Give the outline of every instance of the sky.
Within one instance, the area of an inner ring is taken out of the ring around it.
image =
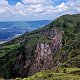
[[[80,12],[80,0],[0,0],[0,21],[28,21],[43,20],[53,20],[62,15],[67,14],[71,14],[69,15],[74,14],[79,14]]]

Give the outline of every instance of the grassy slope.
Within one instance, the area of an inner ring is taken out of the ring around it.
[[[34,54],[34,50],[35,46],[38,42],[42,42],[44,41],[48,43],[49,41],[50,43],[50,41],[47,36],[42,35],[42,32],[46,31],[44,30],[49,30],[53,29],[53,26],[55,26],[63,29],[64,30],[64,34],[62,42],[63,44],[63,48],[60,50],[61,51],[56,54],[58,55],[55,55],[55,60],[58,59],[60,59],[62,63],[61,66],[62,67],[80,67],[79,63],[78,65],[77,62],[78,61],[80,60],[80,14],[75,14],[77,15],[65,15],[60,17],[54,21],[50,24],[42,28],[36,30],[29,33],[26,33],[22,35],[21,36],[14,39],[2,45],[1,44],[0,51],[0,58],[3,58],[7,61],[5,61],[0,65],[0,69],[4,68],[12,62],[15,63],[15,62],[17,58],[17,56],[16,56],[18,51],[21,47],[22,45],[26,45],[27,49],[27,52],[25,53],[29,53],[26,55],[30,56],[27,58],[32,58],[33,54]],[[7,74],[5,68],[3,72],[4,75]],[[21,43],[23,44],[20,44]],[[16,45],[17,44],[19,45]]]
[[[28,78],[22,78],[24,79],[18,78],[15,79],[18,80],[80,80],[80,72],[80,68],[65,68],[65,69],[61,69],[57,74],[56,71],[48,70],[45,71],[45,70],[37,73],[34,75]],[[65,72],[63,71],[65,70]],[[78,72],[79,74],[77,74]]]
[[[55,26],[60,27],[64,30],[63,41],[62,39],[63,46],[60,52],[56,55],[58,59],[59,57],[62,63],[63,63],[63,67],[80,67],[79,63],[77,62],[80,61],[80,14],[75,14],[77,15],[65,15],[59,18],[54,21],[53,21],[51,25],[57,25]]]

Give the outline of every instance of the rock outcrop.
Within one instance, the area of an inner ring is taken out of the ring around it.
[[[47,43],[39,43],[38,45],[37,43],[37,48],[35,52],[35,60],[34,60],[32,65],[31,66],[29,73],[29,74],[33,74],[41,70],[47,69],[51,69],[52,67],[52,55],[50,47]]]
[[[37,72],[42,71],[40,70],[52,69],[56,67],[60,64],[60,61],[58,60],[54,61],[55,54],[56,54],[58,50],[62,47],[62,36],[63,32],[58,28],[54,28],[52,29],[47,29],[41,32],[41,35],[46,36],[49,40],[51,42],[46,42],[46,40],[44,41],[43,39],[42,42],[36,42],[35,47],[33,45],[31,50],[28,49],[30,49],[29,46],[25,45],[22,45],[25,41],[26,44],[26,40],[20,43],[21,46],[16,53],[17,58],[15,62],[14,64],[13,62],[8,65],[10,65],[12,66],[9,66],[9,70],[11,75],[15,75],[12,77],[16,77],[17,74],[17,77],[24,77],[32,75],[36,73]],[[31,54],[32,52],[32,56]]]
[[[56,65],[54,65],[53,61],[53,57],[57,50],[58,51],[62,46],[62,41],[61,43],[62,39],[62,35],[63,33],[57,28],[56,28],[51,32],[50,37],[51,42],[49,44],[45,42],[42,42],[37,44],[34,56],[34,59],[32,60],[28,60],[24,59],[25,57],[24,53],[18,57],[20,58],[19,61],[20,63],[21,61],[20,66],[21,66],[20,69],[20,73],[22,77],[30,75],[32,75],[37,72],[43,70],[48,69],[52,69],[55,67],[53,66],[57,67],[60,63],[59,60],[55,62]],[[22,52],[24,52],[23,50]]]

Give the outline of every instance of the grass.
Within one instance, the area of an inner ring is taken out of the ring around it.
[[[12,44],[14,45],[9,45],[1,47],[0,50],[0,58],[6,55],[7,53],[10,49],[15,47],[19,45],[20,44]]]
[[[80,68],[65,68],[68,73],[75,71],[80,71]]]
[[[30,77],[21,79],[22,78],[16,78],[16,80],[80,80],[80,75],[75,74],[71,74],[71,72],[73,72],[80,71],[80,68],[64,68],[66,69],[66,73],[63,72],[64,69],[62,69],[62,71],[58,73],[53,71],[54,70],[46,70],[39,72],[34,75]]]
[[[2,47],[5,48],[11,48],[17,46],[19,44],[11,44],[13,45],[9,45]]]

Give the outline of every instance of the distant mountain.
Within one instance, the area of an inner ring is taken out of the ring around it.
[[[17,37],[17,36],[22,34],[26,32],[29,32],[36,29],[41,27],[50,23],[52,21],[46,20],[43,20],[39,21],[21,21],[7,22],[0,22],[0,41],[7,41],[12,39],[13,38]]]
[[[24,33],[24,34],[13,39],[12,40],[1,45],[0,46],[0,77],[7,78],[7,79],[19,77],[28,77],[30,78],[26,78],[26,80],[72,80],[80,80],[80,14],[76,14],[74,15],[64,15],[58,18],[49,24],[45,26],[27,33]],[[33,75],[34,76],[30,77],[29,76]],[[36,72],[40,72],[41,73],[39,73]],[[20,80],[22,79],[17,79]],[[25,80],[24,78],[23,80]]]

